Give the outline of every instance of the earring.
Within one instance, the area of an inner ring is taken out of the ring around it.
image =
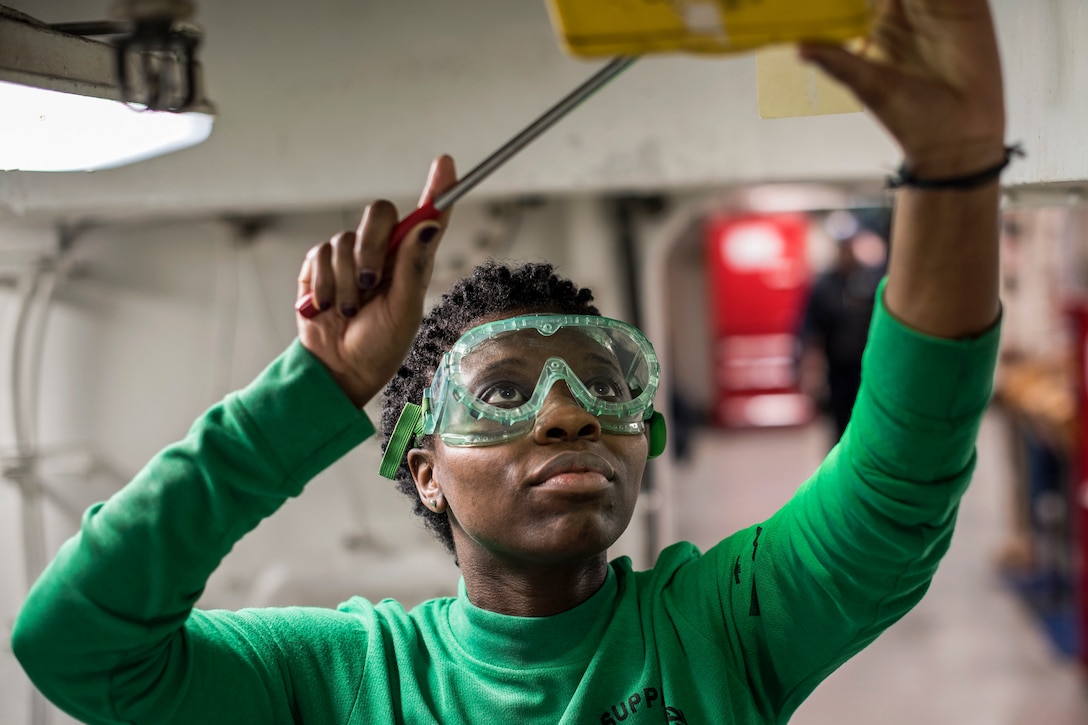
[[[436,511],[437,511],[437,500],[432,498],[430,501],[430,507]]]

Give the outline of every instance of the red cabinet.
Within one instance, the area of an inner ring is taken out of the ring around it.
[[[810,421],[814,411],[810,399],[799,391],[794,358],[797,326],[811,277],[807,256],[808,217],[801,214],[711,216],[706,227],[706,256],[709,279],[715,393],[713,419],[723,427],[749,427],[795,425]]]

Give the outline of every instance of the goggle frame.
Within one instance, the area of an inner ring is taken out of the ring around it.
[[[529,431],[553,385],[562,379],[579,405],[597,418],[606,432],[624,435],[636,435],[644,431],[643,422],[653,415],[653,398],[660,382],[660,365],[651,343],[636,327],[616,319],[593,315],[530,314],[483,323],[466,331],[442,358],[431,384],[424,393],[422,404],[422,434],[430,435],[437,433],[446,445],[461,447],[493,445],[524,435]],[[546,338],[571,327],[585,332],[618,358],[612,344],[621,338],[630,344],[632,367],[621,372],[633,398],[617,403],[594,396],[561,356],[552,356],[546,360],[529,401],[514,408],[501,408],[482,401],[469,393],[461,378],[461,362],[481,344],[508,333],[534,329]],[[472,419],[487,419],[499,425],[487,433],[442,431],[441,426],[449,405],[461,405]]]

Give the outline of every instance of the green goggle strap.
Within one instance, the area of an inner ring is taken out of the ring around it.
[[[381,476],[391,479],[395,479],[397,471],[408,449],[423,431],[422,412],[421,406],[413,403],[406,403],[395,426],[386,448],[379,470]]]
[[[666,423],[664,417],[660,412],[654,411],[648,420],[645,421],[649,431],[649,442],[648,459],[656,458],[664,452],[666,445],[667,438],[666,431]]]

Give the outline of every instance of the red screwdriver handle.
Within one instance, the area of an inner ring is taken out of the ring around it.
[[[429,200],[396,224],[391,236],[387,252],[387,256],[393,253],[411,230],[420,223],[438,219],[442,212],[434,206],[433,200]]]
[[[433,201],[429,200],[396,224],[393,230],[387,249],[387,256],[392,254],[411,230],[420,223],[438,219],[442,212],[435,207]],[[295,305],[296,311],[307,319],[311,319],[321,312],[315,301],[312,292],[301,298]]]

